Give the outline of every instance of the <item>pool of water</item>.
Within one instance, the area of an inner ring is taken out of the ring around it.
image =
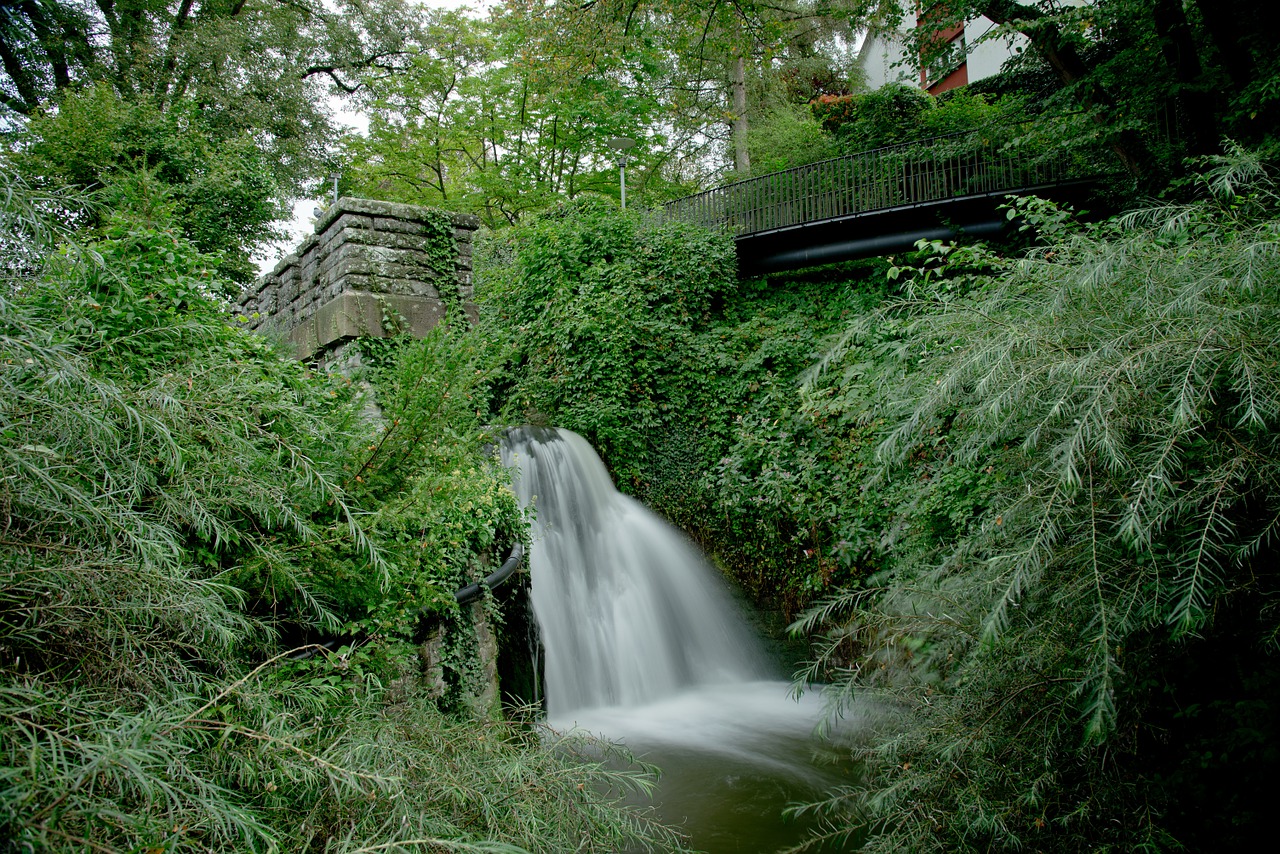
[[[625,745],[638,759],[659,767],[663,773],[652,800],[635,798],[635,804],[652,804],[661,820],[684,829],[694,849],[712,854],[768,854],[804,842],[815,823],[812,817],[789,818],[783,814],[788,806],[820,799],[829,787],[856,782],[856,770],[829,741],[817,739],[811,734],[822,713],[819,696],[791,697],[789,684],[772,680],[700,687],[647,705],[623,708],[601,708],[576,712],[570,720],[551,721],[559,729],[577,728]],[[816,850],[835,852],[856,849],[830,846]]]

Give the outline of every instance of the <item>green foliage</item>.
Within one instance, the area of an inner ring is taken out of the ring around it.
[[[633,200],[665,185],[652,171],[678,154],[675,142],[656,130],[660,120],[658,86],[633,86],[634,77],[649,80],[664,75],[664,60],[652,44],[620,44],[616,27],[603,27],[564,42],[566,21],[579,13],[558,3],[502,6],[485,21],[460,12],[426,12],[426,46],[401,74],[370,87],[362,97],[371,117],[369,137],[348,140],[347,157],[354,163],[354,185],[377,197],[474,213],[493,228],[583,192],[618,193],[617,171],[605,140],[623,135],[641,142],[631,153],[629,187]],[[667,133],[692,134],[672,127]]]
[[[250,133],[220,128],[193,105],[180,104],[162,112],[153,102],[123,99],[103,85],[67,93],[54,107],[37,115],[27,126],[22,149],[16,160],[25,173],[55,186],[100,189],[103,208],[164,226],[175,222],[203,254],[222,257],[220,273],[245,282],[255,271],[248,254],[265,239],[274,236],[269,224],[281,215],[275,200],[278,189],[266,161]]]
[[[11,472],[5,487],[11,541],[97,568],[65,586],[68,608],[45,613],[46,619],[61,614],[87,626],[37,629],[43,654],[100,624],[92,610],[71,605],[82,590],[90,599],[133,582],[119,571],[136,563],[159,574],[142,588],[138,614],[155,607],[148,596],[166,597],[164,579],[214,595],[233,579],[240,595],[272,608],[292,598],[308,602],[309,618],[332,624],[330,613],[313,599],[303,579],[311,572],[290,556],[298,542],[326,538],[331,530],[349,538],[376,570],[381,566],[338,485],[336,459],[354,437],[344,385],[306,376],[301,367],[282,360],[263,342],[231,328],[212,293],[217,286],[202,258],[183,240],[168,233],[122,229],[81,253],[51,257],[44,278],[28,283],[6,306],[5,440]],[[124,668],[120,677],[139,674],[127,657],[113,654],[113,641],[92,644],[83,664],[102,654],[105,667]],[[82,545],[64,550],[59,544],[66,530],[81,530]],[[182,628],[182,633],[211,631],[218,621],[196,621]],[[244,471],[264,472],[262,479],[245,478]],[[41,578],[39,565],[24,571]]]
[[[103,84],[126,100],[151,101],[163,111],[177,105],[195,105],[232,133],[255,131],[279,172],[295,180],[305,177],[299,168],[315,168],[331,128],[324,103],[325,83],[350,94],[365,77],[383,74],[402,66],[418,35],[414,11],[396,0],[355,3],[223,3],[192,0],[175,8],[162,0],[137,0],[126,5],[46,1],[5,7],[0,23],[0,103],[21,116],[31,117],[81,86]]]
[[[1021,99],[1014,97],[995,98],[962,88],[934,97],[917,88],[901,84],[890,84],[871,92],[851,95],[818,97],[810,105],[813,116],[834,139],[835,146],[841,153],[851,153],[932,138],[977,131],[1004,136],[1024,118],[1026,106]],[[1022,135],[1053,136],[1053,142],[1039,142],[1043,148],[1067,143],[1067,134],[1059,134],[1061,119],[1043,116],[1040,127],[1022,129]]]
[[[1027,39],[1027,48],[1008,62],[1000,79],[977,83],[984,91],[1013,93],[1026,98],[1032,113],[1085,112],[1090,120],[1080,131],[1108,146],[1145,191],[1161,192],[1172,177],[1186,176],[1185,159],[1223,153],[1225,139],[1237,139],[1274,155],[1279,113],[1272,95],[1278,66],[1275,41],[1263,36],[1280,20],[1274,7],[1245,0],[1089,0],[1072,4],[1043,0],[940,0],[929,5],[928,17],[937,28],[945,29],[982,15],[998,25],[990,37],[1004,38],[1015,33]],[[919,27],[908,35],[904,55],[929,67],[946,48],[931,27]]]
[[[881,697],[902,713],[894,728],[862,752],[874,771],[868,791],[840,793],[825,805],[834,837],[861,823],[877,832],[868,850],[1172,848],[1174,817],[1205,796],[1187,785],[1191,770],[1163,778],[1151,768],[1183,760],[1167,733],[1227,750],[1216,733],[1171,724],[1171,699],[1197,693],[1185,673],[1212,669],[1226,638],[1256,660],[1254,683],[1274,686],[1276,638],[1274,531],[1280,512],[1280,388],[1270,343],[1279,329],[1276,198],[1251,159],[1240,154],[1208,175],[1211,200],[1145,211],[1092,227],[1076,225],[1048,203],[1025,200],[1009,211],[1045,241],[1021,259],[1005,261],[982,252],[935,268],[910,283],[911,298],[859,319],[813,377],[803,398],[812,411],[853,426],[875,453],[861,455],[858,492],[835,496],[839,514],[873,519],[881,532],[879,574],[812,611],[797,627],[825,631],[819,663],[834,666],[837,706],[853,703],[855,693]],[[1258,709],[1275,709],[1275,691],[1225,682]],[[1240,845],[1259,829],[1243,825],[1228,832]],[[1208,842],[1193,826],[1183,843]],[[868,493],[876,496],[880,518],[868,513]]]
[[[405,202],[430,204],[479,214],[487,226],[498,228],[580,193],[618,194],[616,154],[606,143],[612,137],[629,137],[638,143],[628,154],[628,194],[633,201],[658,202],[702,189],[727,172],[725,144],[732,121],[730,68],[744,68],[740,91],[751,81],[750,119],[762,125],[750,143],[768,162],[808,162],[825,156],[825,141],[795,111],[817,91],[846,91],[848,82],[836,57],[849,42],[861,2],[705,4],[678,0],[573,4],[535,0],[492,5],[486,19],[462,12],[426,12],[424,44],[401,74],[373,82],[358,95],[371,116],[369,137],[348,139],[346,154],[360,192]],[[788,90],[778,104],[756,94],[765,90]],[[786,152],[798,141],[805,149]]]
[[[0,824],[9,840],[38,851],[123,850],[371,851],[552,852],[574,850],[609,852],[637,844],[650,850],[680,850],[679,836],[621,802],[624,795],[650,789],[653,773],[613,770],[629,758],[618,749],[577,738],[556,741],[539,727],[447,717],[430,700],[405,685],[383,688],[360,670],[360,655],[343,651],[303,669],[285,665],[270,675],[254,673],[205,698],[181,694],[141,708],[124,706],[91,693],[7,687],[0,693],[5,788],[0,796]]]
[[[835,155],[836,151],[829,137],[822,133],[822,128],[804,108],[784,104],[775,106],[752,123],[748,132],[748,144],[753,172],[759,174],[781,170],[826,159]]]
[[[422,247],[428,262],[429,269],[441,276],[455,276],[458,256],[457,244],[452,218],[442,211],[434,210],[427,214],[422,225]],[[455,306],[459,311],[462,306]]]
[[[476,451],[473,350],[449,361],[453,341],[445,330],[384,369],[389,427],[368,424],[351,381],[314,373],[235,325],[209,261],[174,233],[116,223],[94,242],[51,247],[60,234],[47,215],[74,208],[70,199],[42,196],[5,174],[0,234],[23,249],[0,283],[0,838],[19,851],[523,851],[677,849],[677,837],[619,801],[619,793],[649,786],[648,769],[612,771],[571,743],[550,751],[536,729],[445,715],[421,689],[413,637],[421,610],[457,609],[448,593],[477,565],[481,549],[503,551],[521,522],[499,472]],[[292,650],[281,639],[340,628],[362,631],[360,641],[331,653],[306,645]]]
[[[835,583],[849,580],[862,570],[844,557],[849,545],[829,527],[828,491],[842,488],[847,476],[842,467],[849,454],[800,412],[799,378],[829,345],[830,337],[854,315],[876,306],[885,295],[884,263],[876,260],[743,282],[737,298],[703,339],[707,354],[719,368],[713,398],[730,402],[707,467],[699,475],[705,507],[700,518],[680,518],[753,597],[791,613]]]
[[[370,767],[393,782],[380,792],[373,778],[361,791],[320,793],[303,829],[317,841],[328,837],[334,849],[356,852],[437,850],[535,852],[579,850],[604,853],[635,848],[654,851],[681,851],[680,836],[645,813],[623,806],[625,796],[651,791],[657,770],[640,765],[642,772],[613,770],[633,762],[624,750],[583,737],[564,738],[536,725],[490,721],[482,723],[445,717],[428,700],[408,694],[374,706],[353,702],[339,721],[350,734],[338,756],[345,764]]]
[[[821,96],[811,104],[813,113],[825,130],[836,135],[846,150],[857,151],[880,147],[927,136],[919,127],[921,116],[935,107],[931,96],[917,88],[903,84],[890,84],[871,92],[855,95]]]
[[[877,303],[882,296],[884,262],[846,265],[835,270],[734,282],[730,240],[682,224],[661,222],[594,201],[579,201],[491,238],[476,270],[485,332],[506,353],[497,387],[510,406],[494,420],[553,424],[580,432],[598,449],[622,489],[638,497],[692,534],[753,597],[792,609],[827,587],[845,567],[838,560],[839,539],[828,536],[823,490],[843,484],[831,444],[796,415],[799,377],[827,347],[827,336],[847,322],[847,315]]]
[[[490,249],[491,262],[478,283],[495,338],[507,342],[514,385],[505,391],[514,419],[557,424],[583,433],[613,467],[618,481],[632,486],[640,480],[654,434],[686,419],[696,426],[705,420],[691,397],[699,392],[684,381],[705,370],[694,343],[694,333],[704,327],[734,286],[732,248],[727,241],[680,222],[661,222],[637,212],[621,212],[601,200],[585,199],[572,202],[503,235],[503,243]]]
[[[481,415],[489,410],[492,367],[483,343],[465,319],[441,323],[420,340],[386,339],[394,348],[366,375],[376,390],[382,424],[347,465],[347,486],[364,505],[377,508],[370,521],[388,555],[389,577],[384,583],[368,575],[353,556],[344,561],[345,570],[331,594],[356,606],[349,614],[348,630],[396,637],[415,638],[425,618],[458,620],[460,614],[452,592],[490,573],[485,555],[501,560],[526,531],[505,471],[494,456],[485,450]],[[450,661],[449,688],[457,688],[466,662]]]

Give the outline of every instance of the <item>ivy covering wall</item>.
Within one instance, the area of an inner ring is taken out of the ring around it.
[[[778,466],[742,448],[732,464],[727,457],[745,426],[766,423],[781,436],[805,427],[795,422],[799,376],[823,353],[827,338],[854,314],[879,301],[886,286],[883,260],[847,265],[823,272],[739,281],[730,237],[584,198],[488,239],[479,256],[477,294],[482,313],[481,333],[500,356],[496,422],[552,424],[582,433],[602,456],[621,489],[642,499],[697,538],[756,600],[792,612],[834,582],[845,569],[835,558],[828,530],[817,525],[820,499],[799,494],[821,482],[821,459],[810,466]]]

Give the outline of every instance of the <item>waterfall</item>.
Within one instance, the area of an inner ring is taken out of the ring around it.
[[[531,598],[544,643],[548,715],[554,719],[597,707],[637,707],[701,686],[747,683],[775,676],[758,642],[717,574],[687,538],[638,502],[616,491],[601,460],[582,436],[563,430],[521,428],[510,431],[504,444],[504,461],[515,470],[514,486],[522,506],[534,508]]]
[[[561,430],[520,428],[509,432],[502,451],[521,505],[533,508],[530,597],[545,649],[545,693],[549,723],[557,730],[579,729],[624,743],[638,755],[664,769],[652,802],[659,818],[685,828],[694,847],[712,854],[753,854],[798,844],[817,819],[782,819],[787,803],[813,800],[842,779],[830,753],[821,758],[812,731],[821,715],[821,700],[813,693],[796,699],[770,663],[719,576],[684,535],[614,488],[603,464],[583,437]]]

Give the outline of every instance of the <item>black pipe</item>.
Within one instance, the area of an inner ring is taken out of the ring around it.
[[[523,561],[524,547],[522,542],[516,541],[504,563],[497,570],[486,577],[483,581],[470,584],[455,591],[454,596],[459,605],[467,604],[480,596],[482,587],[495,588],[510,578],[517,570]],[[348,639],[336,638],[310,645],[298,652],[287,657],[291,660],[308,660],[323,651],[332,651],[343,644],[353,644],[359,642],[362,636],[358,635]],[[420,610],[419,618],[425,614]]]
[[[954,239],[961,232],[967,235],[986,237],[999,233],[1006,224],[1002,217],[987,222],[973,223],[957,228],[947,226],[848,240],[806,248],[785,250],[744,262],[749,271],[775,272],[912,249],[918,241]]]
[[[506,560],[495,572],[486,577],[483,581],[470,584],[454,592],[455,600],[460,604],[465,604],[479,597],[481,593],[482,587],[495,588],[507,580],[520,567],[524,554],[524,545],[517,540]]]

